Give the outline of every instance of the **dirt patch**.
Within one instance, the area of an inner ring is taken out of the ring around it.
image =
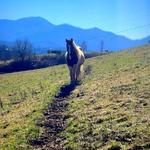
[[[92,66],[91,65],[87,65],[84,70],[85,76],[91,74],[92,68]]]
[[[48,109],[44,111],[44,118],[41,119],[37,121],[37,125],[41,126],[44,128],[43,132],[39,138],[37,139],[33,139],[29,141],[32,146],[39,150],[62,150],[64,149],[62,144],[61,144],[63,140],[65,140],[64,138],[60,136],[60,132],[62,132],[66,127],[66,123],[65,121],[67,117],[65,115],[65,113],[64,113],[68,105],[67,101],[69,96],[72,90],[73,91],[77,85],[71,84],[68,85],[63,86],[60,88],[60,92],[55,97],[53,101],[48,107]]]

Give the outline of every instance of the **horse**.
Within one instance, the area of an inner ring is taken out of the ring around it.
[[[71,40],[66,39],[66,48],[67,50],[65,54],[65,57],[68,68],[69,68],[70,76],[71,83],[76,83],[82,79],[84,70],[83,69],[83,65],[85,61],[85,57],[83,52],[81,48],[82,47],[77,46],[72,38],[71,39]]]

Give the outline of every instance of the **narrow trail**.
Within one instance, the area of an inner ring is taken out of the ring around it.
[[[49,104],[48,109],[44,111],[44,117],[36,123],[38,124],[36,125],[43,127],[44,129],[43,133],[41,135],[38,139],[35,139],[30,141],[31,145],[35,147],[35,149],[42,150],[64,150],[63,145],[61,145],[61,143],[64,139],[64,138],[60,136],[60,132],[61,132],[66,128],[66,124],[65,119],[66,121],[65,111],[67,107],[68,103],[67,101],[70,94],[75,88],[75,85],[70,84],[61,87],[60,90],[59,94],[55,96],[53,101]]]

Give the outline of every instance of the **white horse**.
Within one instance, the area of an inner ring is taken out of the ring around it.
[[[85,60],[85,59],[82,49],[78,46],[76,45],[72,38],[70,39],[72,40],[67,40],[66,38],[66,46],[67,50],[65,56],[66,61],[70,72],[70,75],[71,83],[75,83],[80,80],[82,79],[83,75],[83,64]]]

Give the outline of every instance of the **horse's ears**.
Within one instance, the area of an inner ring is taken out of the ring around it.
[[[71,42],[73,42],[73,38],[71,38]]]

